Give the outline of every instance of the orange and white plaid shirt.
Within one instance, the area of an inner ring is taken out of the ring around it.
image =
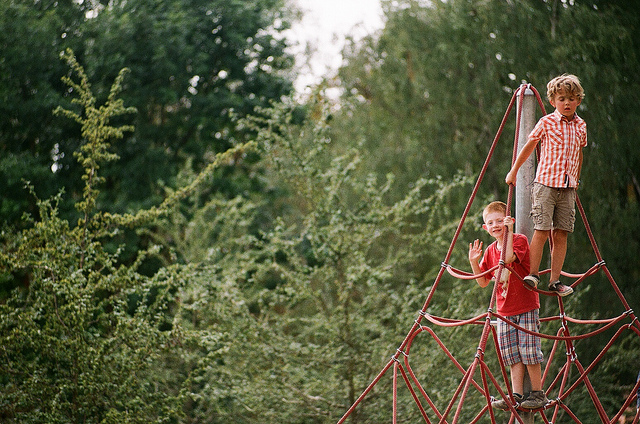
[[[533,139],[541,144],[540,156],[535,181],[546,186],[556,188],[575,188],[578,184],[578,175],[580,164],[580,150],[587,145],[587,139],[586,122],[575,113],[574,118],[570,121],[556,110],[541,118],[529,135],[529,140]]]

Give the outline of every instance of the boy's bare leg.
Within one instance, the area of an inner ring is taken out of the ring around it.
[[[542,389],[541,374],[541,364],[535,364],[533,365],[527,365],[526,368],[529,374],[531,382],[531,393],[527,397],[520,405],[523,409],[536,409],[544,407],[548,404],[549,401]]]
[[[531,382],[531,387],[532,391],[537,391],[542,390],[541,373],[541,365],[539,362],[538,364],[526,365],[526,368],[530,378]]]
[[[535,230],[530,244],[530,275],[539,275],[539,269],[543,253],[543,249],[546,242],[549,236],[550,231],[539,230]],[[566,242],[565,244],[565,253],[566,251]]]
[[[523,394],[524,384],[525,368],[528,373],[531,381],[531,391],[537,391],[542,390],[541,375],[541,364],[524,365],[521,361],[519,363],[511,365],[511,374],[512,388],[513,392]]]
[[[553,247],[551,251],[551,267],[550,282],[558,281],[561,273],[567,250],[567,246],[568,232],[563,230],[556,230],[558,229],[552,231]]]
[[[523,395],[523,386],[524,382],[525,366],[522,362],[515,363],[510,366],[510,371],[512,386],[512,392],[517,393]]]

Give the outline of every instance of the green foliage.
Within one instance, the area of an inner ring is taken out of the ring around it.
[[[65,158],[64,151],[73,151],[77,146],[78,132],[76,128],[53,118],[51,112],[55,107],[65,103],[63,99],[65,87],[60,78],[66,71],[64,63],[58,59],[65,46],[74,47],[77,26],[83,16],[83,9],[72,1],[41,1],[7,0],[0,4],[0,97],[0,178],[3,186],[3,194],[0,200],[0,222],[18,226],[24,210],[35,215],[39,211],[32,196],[25,195],[24,181],[29,181],[37,188],[40,195],[46,198],[58,192],[62,188],[55,177],[61,175],[52,171],[52,166],[60,169],[73,160],[71,153]],[[62,199],[61,209],[66,209],[72,201]],[[67,192],[72,198],[75,186],[66,186]],[[68,144],[62,145],[61,140],[68,140]],[[74,173],[69,179],[79,176]]]
[[[105,102],[118,70],[126,67],[130,70],[121,95],[124,102],[140,111],[133,118],[134,129],[110,150],[122,159],[101,164],[106,186],[96,200],[99,209],[113,213],[129,213],[156,205],[164,198],[166,189],[176,190],[176,176],[188,165],[196,175],[214,159],[216,154],[240,143],[251,135],[236,130],[235,119],[246,116],[258,105],[264,106],[291,91],[293,59],[285,50],[287,40],[282,36],[293,16],[282,0],[212,1],[207,0],[82,2],[72,1],[41,1],[9,0],[0,4],[0,50],[4,59],[1,64],[0,129],[0,178],[6,185],[0,203],[0,222],[19,227],[21,212],[38,213],[34,202],[24,195],[23,180],[32,182],[41,198],[46,198],[64,189],[66,193],[59,206],[62,218],[76,219],[75,201],[82,196],[82,169],[73,156],[81,144],[83,136],[71,120],[54,120],[51,112],[56,106],[65,105],[72,95],[59,80],[65,70],[58,59],[66,48],[71,48],[84,64],[97,99]],[[216,172],[209,190],[231,197],[247,189],[260,189],[245,166],[222,166]],[[149,241],[125,232],[117,241],[139,243],[143,249]],[[134,257],[135,253],[128,250],[122,255]]]
[[[70,228],[68,223],[57,216],[55,202],[40,201],[40,219],[32,228],[25,230],[2,252],[2,270],[24,278],[29,285],[19,287],[0,305],[3,360],[0,367],[2,387],[1,413],[5,422],[146,422],[179,415],[179,404],[176,398],[154,387],[146,376],[156,363],[159,353],[176,341],[177,335],[166,325],[164,312],[173,301],[172,292],[180,282],[174,271],[172,279],[144,279],[136,271],[136,267],[117,266],[117,255],[105,253],[98,242],[86,243],[81,227]],[[145,258],[142,251],[138,261]]]
[[[82,68],[73,55],[71,51],[67,50],[63,58],[67,60],[72,70],[81,77],[81,82],[75,83],[69,75],[62,80],[70,87],[70,91],[78,93],[79,98],[75,98],[71,101],[82,106],[82,116],[75,112],[58,107],[54,112],[66,116],[80,124],[82,137],[87,141],[73,154],[84,170],[82,179],[85,183],[83,194],[83,200],[77,203],[76,207],[82,213],[84,218],[79,222],[80,226],[86,228],[89,224],[88,219],[90,214],[95,210],[97,197],[99,192],[97,186],[105,181],[104,177],[98,176],[99,165],[119,159],[117,155],[109,152],[111,139],[122,139],[125,131],[132,131],[134,126],[127,126],[113,127],[108,124],[114,118],[124,114],[136,112],[135,108],[124,108],[124,103],[122,99],[117,99],[121,85],[127,69],[122,70],[113,85],[109,96],[104,106],[97,109],[90,85]]]
[[[228,239],[219,231],[215,251],[210,252],[208,259],[213,265],[193,282],[194,286],[211,287],[228,280],[237,281],[247,297],[246,311],[256,320],[226,355],[243,365],[244,382],[240,375],[227,375],[219,363],[208,362],[204,372],[210,385],[232,396],[214,418],[206,419],[201,406],[193,411],[199,422],[256,422],[325,422],[338,419],[377,373],[384,360],[392,355],[400,342],[399,333],[420,307],[424,273],[439,267],[439,259],[448,245],[441,235],[451,222],[451,212],[445,205],[448,197],[466,185],[464,180],[446,182],[419,180],[414,189],[398,202],[389,202],[386,198],[393,183],[391,179],[380,186],[373,178],[357,179],[362,154],[355,149],[335,157],[325,118],[298,127],[294,124],[296,108],[282,105],[263,111],[263,117],[246,123],[260,128],[258,139],[265,154],[265,177],[281,189],[285,187],[292,198],[272,229],[254,236]],[[385,415],[383,405],[388,405],[390,392],[381,390],[359,415],[355,422],[377,421]],[[209,408],[222,401],[209,395]],[[250,384],[249,392],[242,391],[245,384]],[[235,201],[229,204],[232,211],[237,207]],[[242,406],[250,398],[251,408]],[[238,224],[230,222],[231,228],[238,228]],[[226,378],[217,378],[223,371]]]
[[[118,254],[104,251],[100,238],[114,230],[94,221],[100,163],[116,158],[109,151],[109,140],[121,138],[128,126],[112,127],[109,120],[131,111],[117,98],[124,73],[120,74],[105,105],[97,109],[84,72],[70,51],[64,57],[81,82],[75,84],[70,76],[64,80],[79,96],[74,100],[82,109],[81,113],[60,109],[61,113],[76,120],[81,126],[86,141],[76,156],[85,172],[83,199],[77,205],[84,217],[74,226],[59,216],[58,207],[61,195],[49,200],[38,200],[39,215],[29,218],[27,228],[17,234],[3,233],[4,244],[0,263],[4,272],[22,280],[22,284],[10,292],[0,305],[3,358],[0,377],[2,384],[2,417],[9,422],[145,422],[179,415],[177,398],[153,387],[145,376],[161,351],[173,342],[176,336],[165,322],[165,314],[178,281],[140,277],[136,270],[149,252],[140,252],[135,263],[130,267],[118,265]]]
[[[106,209],[123,212],[157,203],[162,196],[164,187],[176,187],[176,176],[188,166],[197,174],[217,153],[225,151],[249,135],[236,128],[235,119],[252,113],[253,109],[290,92],[292,79],[288,73],[294,59],[285,52],[285,41],[279,34],[288,28],[290,18],[283,6],[282,0],[231,1],[227,0],[155,0],[147,2],[114,1],[107,7],[99,9],[96,17],[85,22],[85,43],[82,55],[88,65],[88,72],[100,81],[99,88],[106,89],[103,79],[112,80],[114,69],[125,67],[132,69],[123,99],[140,111],[135,120],[136,131],[117,150],[123,160],[106,168],[106,178],[113,189],[103,195]],[[221,168],[211,182],[210,190],[231,197],[243,191],[248,177],[243,166]]]
[[[5,294],[0,305],[0,336],[2,340],[0,415],[7,422],[105,422],[175,422],[182,414],[182,395],[178,389],[169,385],[170,376],[158,371],[169,353],[182,339],[180,326],[173,322],[179,303],[175,293],[186,284],[184,274],[190,269],[167,266],[151,277],[138,272],[145,260],[159,253],[157,247],[138,251],[135,260],[128,265],[121,262],[121,248],[109,252],[104,241],[129,225],[139,228],[156,220],[201,184],[205,177],[201,174],[190,184],[170,195],[159,207],[129,215],[104,214],[95,207],[102,180],[99,171],[103,163],[118,158],[110,150],[112,140],[120,139],[133,127],[126,125],[112,126],[111,120],[133,111],[118,98],[126,69],[119,74],[104,105],[97,108],[86,74],[69,50],[63,57],[80,82],[69,76],[64,79],[77,96],[74,100],[82,111],[76,112],[59,108],[57,113],[74,119],[81,127],[85,141],[75,155],[83,169],[84,195],[76,205],[82,216],[75,225],[60,217],[58,209],[62,194],[48,200],[37,200],[39,215],[26,217],[26,228],[16,233],[4,231],[0,262],[4,283],[12,286]],[[227,156],[221,155],[206,169],[210,171],[226,161]],[[232,158],[242,146],[227,153]]]
[[[337,420],[376,374],[382,362],[396,351],[406,320],[414,319],[423,299],[425,280],[436,274],[448,242],[447,232],[455,225],[455,215],[447,202],[469,184],[464,178],[449,182],[421,179],[400,201],[390,201],[388,194],[394,185],[392,176],[381,185],[373,178],[360,179],[362,158],[356,148],[337,155],[328,124],[326,104],[312,105],[319,118],[300,121],[301,109],[293,104],[281,104],[260,111],[260,116],[238,123],[257,133],[257,144],[264,160],[253,166],[268,188],[262,196],[227,198],[215,197],[201,204],[202,192],[194,191],[189,203],[193,209],[182,206],[163,217],[161,240],[174,239],[175,254],[184,261],[200,263],[184,277],[190,282],[178,290],[181,308],[175,312],[185,341],[165,356],[166,372],[175,382],[184,381],[184,421],[205,423],[238,422],[322,422]],[[390,404],[389,391],[382,391],[359,419],[365,422],[384,415],[378,406]]]
[[[629,258],[637,256],[638,207],[635,90],[638,52],[637,10],[631,2],[492,1],[385,1],[386,26],[381,33],[349,46],[340,76],[344,97],[329,106],[318,91],[304,106],[280,97],[290,91],[290,60],[280,36],[291,16],[280,0],[109,2],[39,2],[35,5],[12,0],[0,4],[3,54],[0,174],[8,189],[0,204],[3,227],[0,267],[0,419],[9,422],[50,422],[315,423],[336,422],[395,353],[421,308],[444,257],[478,171],[516,84],[527,79],[543,94],[547,78],[564,71],[581,75],[588,96],[580,109],[590,130],[580,195],[608,266],[634,309],[638,270]],[[441,411],[449,401],[462,375],[425,331],[411,347],[410,365]],[[634,382],[638,338],[625,334],[592,374],[607,411],[611,411]],[[444,275],[427,312],[439,316],[467,318],[486,311],[491,292]],[[511,143],[503,140],[449,262],[466,268],[466,242],[480,235],[478,211],[486,200],[507,197],[503,181],[511,155]],[[620,314],[621,304],[602,276],[581,285],[565,307],[571,316],[594,318]],[[391,369],[351,416],[350,423],[381,422],[390,419]],[[480,332],[478,325],[434,330],[464,368],[474,359]],[[594,260],[581,224],[570,241],[566,270],[576,273]],[[399,388],[399,423],[422,420],[407,389]],[[584,365],[597,355],[611,334],[575,343]],[[62,55],[71,71],[60,85],[59,52],[73,45],[86,71],[68,51]],[[460,420],[472,420],[471,410],[485,401],[471,390]],[[495,352],[490,342],[484,360],[499,379]],[[594,411],[589,400],[572,404],[581,413]],[[557,305],[545,301],[543,316],[557,312]],[[50,112],[57,105],[56,115],[71,119],[52,120]]]
[[[379,360],[390,355],[398,344],[398,326],[419,309],[421,279],[439,265],[439,258],[447,243],[441,228],[456,224],[446,200],[467,181],[419,180],[406,196],[396,203],[387,199],[393,178],[380,185],[373,178],[357,179],[360,158],[356,149],[334,157],[325,119],[295,125],[299,108],[282,105],[260,111],[262,116],[240,123],[255,133],[265,159],[260,166],[266,184],[275,186],[290,199],[273,226],[264,227],[265,202],[258,200],[213,198],[200,206],[204,184],[221,164],[239,160],[253,144],[239,145],[219,156],[200,174],[186,177],[193,182],[170,194],[160,206],[132,214],[110,214],[98,209],[103,164],[116,159],[111,143],[132,128],[127,125],[112,126],[112,122],[131,112],[118,97],[125,70],[119,75],[104,106],[98,107],[86,74],[70,51],[64,57],[77,78],[66,77],[81,111],[58,109],[57,113],[77,121],[86,139],[75,156],[83,168],[84,195],[76,204],[82,216],[74,226],[58,215],[61,194],[49,200],[38,200],[39,212],[19,233],[4,233],[1,269],[11,284],[2,304],[2,405],[3,418],[17,422],[147,422],[151,421],[246,422],[322,422],[339,417],[377,371]],[[167,234],[180,235],[174,253],[187,262],[202,262],[197,266],[166,266],[150,276],[140,272],[145,262],[160,254],[159,247],[138,251],[132,264],[121,260],[125,246],[110,250],[108,240],[129,226],[140,230],[162,223]],[[376,404],[390,401],[386,392],[361,417],[378,417]],[[197,206],[194,213],[182,214],[182,199],[191,197]]]

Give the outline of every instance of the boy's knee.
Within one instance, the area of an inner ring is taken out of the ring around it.
[[[569,232],[565,230],[558,229],[554,229],[552,232],[552,238],[553,236],[554,240],[558,240],[567,239],[568,237]]]
[[[535,229],[533,235],[534,239],[544,240],[546,242],[547,239],[551,233],[551,230],[543,230]]]

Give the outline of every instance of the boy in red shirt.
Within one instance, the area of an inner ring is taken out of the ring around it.
[[[544,246],[550,234],[553,241],[551,252],[551,268],[549,289],[562,297],[573,293],[572,287],[561,284],[559,280],[566,254],[568,233],[573,232],[575,220],[575,202],[583,158],[582,148],[587,145],[586,122],[575,113],[584,96],[584,91],[578,78],[573,75],[564,74],[550,81],[547,85],[547,98],[556,111],[541,118],[532,131],[505,179],[506,183],[515,185],[517,172],[534,150],[537,144],[541,142],[541,154],[532,191],[532,207],[531,214],[534,224],[534,233],[530,246],[531,261],[529,273],[524,282],[535,288],[540,283],[539,270]]]
[[[545,406],[549,402],[542,388],[541,373],[541,364],[543,360],[540,337],[519,330],[499,319],[497,329],[500,352],[505,364],[510,366],[511,383],[516,405],[528,409],[537,409]],[[529,245],[526,236],[513,233],[514,218],[506,216],[506,205],[502,202],[491,202],[483,211],[484,228],[495,240],[486,250],[483,257],[482,242],[477,239],[469,245],[469,261],[475,275],[480,274],[492,268],[500,262],[503,247],[505,250],[505,262],[521,277],[526,276],[529,270]],[[497,289],[497,312],[511,322],[533,332],[539,332],[540,327],[539,314],[539,297],[537,292],[527,289],[518,278],[510,274],[509,270],[502,268],[499,285]],[[525,369],[530,375],[532,392],[525,396],[523,392]],[[492,401],[492,407],[504,410],[510,409],[504,399]],[[481,287],[485,287],[498,276],[494,274],[493,278],[481,277],[476,280]],[[506,246],[503,246],[504,231],[507,231]]]

